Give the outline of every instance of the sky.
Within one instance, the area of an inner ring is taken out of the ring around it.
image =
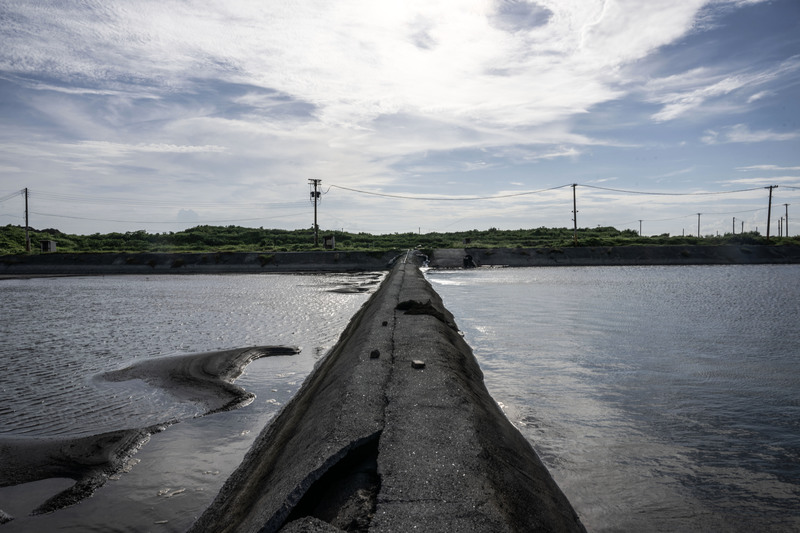
[[[770,189],[773,193],[770,234],[800,234],[800,2],[796,0],[426,0],[422,1],[158,0],[0,0],[0,224],[24,225],[26,187],[30,227],[83,234],[133,231],[170,232],[202,224],[291,229],[312,228],[314,218],[310,180],[319,180],[318,222],[321,230],[378,233],[567,227],[613,226],[653,235],[714,234],[755,230],[766,233]]]

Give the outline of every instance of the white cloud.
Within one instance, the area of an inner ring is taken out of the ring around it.
[[[742,171],[785,171],[789,170],[792,171],[796,170],[800,170],[800,166],[793,166],[787,167],[770,164],[765,164],[761,165],[753,165],[745,167],[740,167],[735,170]]]
[[[761,91],[757,93],[750,96],[747,100],[748,104],[762,99],[772,94],[772,92],[770,91]]]
[[[800,68],[800,56],[795,56],[778,64],[757,70],[749,69],[731,73],[720,71],[707,67],[700,67],[674,75],[650,81],[643,87],[649,101],[663,107],[651,117],[658,122],[673,120],[691,113],[701,112],[707,104],[717,98],[729,95],[738,91],[754,90]],[[768,91],[761,90],[747,97],[746,103],[751,103],[765,97]]]
[[[200,221],[200,217],[197,212],[191,209],[180,209],[176,216],[176,220],[181,222],[185,222],[193,224]]]
[[[265,4],[237,1],[206,5],[153,2],[110,3],[89,11],[78,5],[16,6],[16,21],[3,31],[7,49],[0,62],[2,69],[20,74],[41,73],[76,85],[68,91],[106,91],[138,87],[149,97],[154,84],[168,90],[191,86],[191,79],[225,76],[238,82],[269,87],[319,107],[317,117],[329,127],[367,126],[375,117],[401,113],[411,116],[435,117],[445,123],[471,121],[502,128],[539,125],[589,110],[594,105],[622,95],[610,83],[613,69],[640,58],[686,33],[703,2],[564,1],[544,0],[539,3],[541,13],[549,13],[545,23],[508,33],[492,25],[498,5],[487,0],[462,3],[415,1],[389,7],[372,2]],[[28,38],[33,20],[39,35],[35,41]]]
[[[495,0],[378,2],[367,0],[294,2],[130,0],[124,2],[84,3],[17,2],[5,5],[0,37],[0,83],[17,91],[16,100],[33,121],[9,124],[15,135],[0,135],[0,166],[19,169],[26,179],[54,176],[54,187],[138,184],[189,194],[245,198],[292,197],[309,176],[355,187],[398,190],[412,175],[442,173],[441,183],[430,179],[418,187],[432,187],[460,177],[475,181],[487,168],[498,176],[509,167],[534,164],[565,169],[605,147],[631,146],[615,139],[615,131],[638,128],[637,118],[609,114],[607,124],[592,114],[601,106],[612,108],[633,92],[659,108],[652,118],[661,123],[692,116],[724,100],[736,100],[730,108],[764,106],[777,91],[770,83],[799,69],[799,56],[774,65],[735,70],[726,65],[705,66],[644,83],[637,67],[664,47],[697,30],[697,19],[749,3],[738,0],[544,0],[503,4]],[[741,125],[706,133],[706,142],[719,143],[793,139],[797,136],[767,128],[754,132]],[[617,169],[602,170],[603,175],[625,175]]]
[[[800,132],[788,132],[782,133],[766,130],[752,131],[746,124],[738,124],[733,126],[728,127],[721,131],[707,130],[701,139],[705,144],[742,143],[751,143],[773,141],[788,141],[800,138]]]
[[[800,185],[800,175],[795,176],[785,176],[763,177],[746,178],[731,180],[726,180],[720,183],[728,185],[735,185],[740,186],[744,185],[753,186],[766,186],[778,184],[788,184],[796,186]]]
[[[223,152],[228,151],[226,147],[212,145],[192,146],[157,143],[124,144],[105,141],[84,141],[77,144],[83,147],[102,152],[108,156],[145,152],[154,153],[204,153]]]

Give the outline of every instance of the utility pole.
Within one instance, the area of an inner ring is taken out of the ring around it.
[[[736,235],[735,234],[735,221],[736,221],[735,217],[733,217],[732,230],[732,234]]]
[[[785,233],[786,237],[789,237],[788,220],[788,206],[791,204],[785,203],[784,205],[786,210],[785,217],[784,216],[785,222]]]
[[[741,232],[743,235],[744,231],[744,221],[741,221]]]
[[[24,190],[25,202],[25,234],[26,252],[30,254],[31,250],[29,232],[29,221],[28,198],[28,189],[27,186]]]
[[[770,235],[771,211],[773,189],[779,186],[775,185],[772,185],[764,188],[770,189],[769,190],[768,218],[767,222],[766,239],[769,243]]]
[[[640,218],[639,223],[639,235],[641,238],[642,234],[642,221]]]
[[[699,239],[700,237],[700,219],[701,213],[697,213],[698,218],[697,235]]]
[[[314,246],[317,247],[319,242],[318,237],[317,209],[317,205],[322,193],[318,189],[322,179],[309,179],[309,184],[313,187],[313,191],[310,192],[311,200],[314,205],[314,222],[313,226],[314,232]]]
[[[573,192],[573,214],[574,228],[573,235],[574,245],[577,246],[577,219],[576,196],[576,190],[577,184],[572,184]]]
[[[780,217],[778,221],[778,237],[782,237],[782,229],[783,217]]]

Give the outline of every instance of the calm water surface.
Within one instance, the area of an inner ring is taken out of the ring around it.
[[[489,390],[536,449],[590,531],[800,531],[800,266],[755,266],[608,267],[499,269],[464,271],[429,271],[427,276],[454,316],[482,365]]]
[[[231,275],[82,277],[0,281],[0,362],[0,446],[3,438],[87,436],[118,429],[143,427],[176,418],[182,421],[157,434],[136,454],[133,467],[78,504],[45,516],[25,516],[47,498],[73,484],[71,480],[53,479],[0,489],[0,508],[16,519],[0,527],[4,533],[14,531],[184,531],[213,499],[223,482],[239,463],[259,432],[296,391],[316,362],[333,346],[350,319],[370,294],[330,292],[343,287],[373,290],[384,274],[329,275]],[[166,392],[136,380],[113,384],[100,378],[102,373],[125,367],[141,359],[228,349],[255,345],[294,345],[303,350],[297,356],[264,358],[251,363],[236,383],[257,396],[253,403],[238,410],[194,418],[205,411],[204,406],[178,401]]]

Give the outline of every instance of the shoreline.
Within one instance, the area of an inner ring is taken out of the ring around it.
[[[106,275],[152,275],[199,274],[352,272],[388,270],[403,251],[374,252],[352,251],[314,251],[265,253],[255,252],[188,253],[55,253],[0,256],[0,280],[39,277]],[[427,250],[431,268],[463,268],[465,256],[470,256],[475,266],[529,267],[534,266],[603,266],[759,264],[800,264],[800,245],[771,246],[761,245],[722,245],[718,246],[610,246],[547,248],[460,248]]]
[[[429,264],[433,268],[460,268],[464,266],[464,258],[469,254],[475,266],[539,267],[578,266],[632,266],[697,265],[758,264],[800,264],[800,246],[791,245],[777,246],[753,245],[723,245],[719,246],[605,246],[549,248],[475,248],[432,250]]]
[[[285,252],[271,253],[249,252],[173,253],[56,253],[0,256],[0,279],[32,277],[106,275],[161,275],[196,274],[357,272],[388,269],[388,265],[402,252],[353,252],[317,251],[311,252]]]

